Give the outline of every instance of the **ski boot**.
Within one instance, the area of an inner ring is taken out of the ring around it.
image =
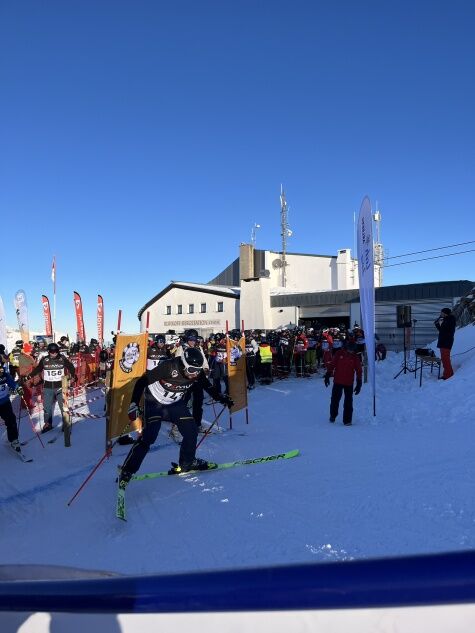
[[[186,472],[194,470],[206,470],[210,467],[207,461],[199,458],[195,458],[192,462],[186,463],[182,463],[179,467],[181,470],[181,472]]]

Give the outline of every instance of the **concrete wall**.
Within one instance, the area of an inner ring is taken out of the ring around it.
[[[287,255],[286,258],[287,263],[286,272],[287,281],[286,286],[289,290],[327,290],[338,289],[332,285],[334,283],[332,265],[334,266],[335,258],[330,257],[326,257],[299,255]],[[273,263],[274,262],[281,259],[281,254],[277,252],[266,251],[266,268],[270,273],[270,277],[273,287],[282,286],[282,268],[276,268]]]
[[[272,282],[270,278],[261,278],[253,280],[241,282],[240,317],[244,322],[245,329],[270,329],[273,327],[272,320],[272,315],[270,307],[270,291]]]
[[[153,304],[141,316],[141,330],[145,331],[148,310],[150,313],[149,332],[165,332],[170,329],[181,332],[189,328],[194,328],[203,335],[212,332],[225,331],[227,319],[230,329],[240,327],[239,320],[239,299],[202,292],[177,288],[173,288]],[[217,312],[217,302],[223,302],[223,312]],[[188,308],[190,303],[194,303],[194,313],[190,314]],[[205,313],[200,312],[201,303],[207,303]],[[183,308],[183,314],[177,314],[177,307],[180,303]],[[171,315],[166,314],[166,306],[171,306]]]

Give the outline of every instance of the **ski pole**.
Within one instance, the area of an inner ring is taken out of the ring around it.
[[[208,435],[210,434],[211,430],[216,423],[217,423],[219,418],[225,410],[228,407],[224,406],[223,408],[216,417],[212,424],[211,425],[206,431],[198,444],[197,443],[196,449],[198,449],[198,448],[207,436]]]
[[[20,395],[21,399],[24,404],[33,432],[35,433],[43,448],[45,448],[45,447],[38,432],[35,430],[33,421],[30,414],[29,410],[23,396],[24,395]]]
[[[118,438],[109,446],[108,446],[104,454],[88,476],[70,500],[68,501],[67,506],[70,506],[74,500],[80,493],[93,476],[95,473],[105,460],[110,458],[112,454],[112,450],[118,442],[119,438]],[[121,435],[127,434],[132,423],[132,419],[123,430]]]

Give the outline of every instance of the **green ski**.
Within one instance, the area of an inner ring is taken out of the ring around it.
[[[168,471],[141,474],[132,476],[131,481],[137,481],[168,476],[178,476],[183,477],[195,473],[199,473],[201,474],[209,471],[229,469],[235,467],[256,464],[267,463],[283,459],[289,459],[299,455],[299,449],[283,453],[262,457],[258,457],[253,459],[239,460],[231,462],[216,464],[218,463],[209,463],[209,468],[205,470],[192,470],[181,473],[171,473]]]
[[[119,482],[118,488],[117,499],[116,514],[117,518],[122,519],[120,520],[126,521],[125,500],[125,490],[126,486],[123,482]]]
[[[255,458],[224,463],[215,463],[209,462],[209,467],[205,470],[191,470],[184,472],[179,472],[163,471],[152,473],[147,473],[139,475],[133,475],[130,481],[140,481],[148,479],[153,479],[161,477],[172,476],[186,477],[191,474],[202,474],[211,471],[228,469],[236,467],[257,464],[268,463],[284,459],[289,459],[299,455],[299,449],[268,456],[259,457]],[[126,483],[119,481],[117,498],[116,517],[126,522],[125,493]],[[119,472],[122,467],[118,466]]]

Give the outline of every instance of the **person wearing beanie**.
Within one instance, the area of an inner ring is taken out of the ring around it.
[[[441,359],[443,368],[443,372],[442,379],[446,380],[453,376],[454,372],[451,363],[450,353],[454,342],[454,337],[456,325],[456,321],[450,308],[442,308],[440,315],[434,322],[435,327],[437,328],[439,333],[438,337],[437,346],[440,350]]]

